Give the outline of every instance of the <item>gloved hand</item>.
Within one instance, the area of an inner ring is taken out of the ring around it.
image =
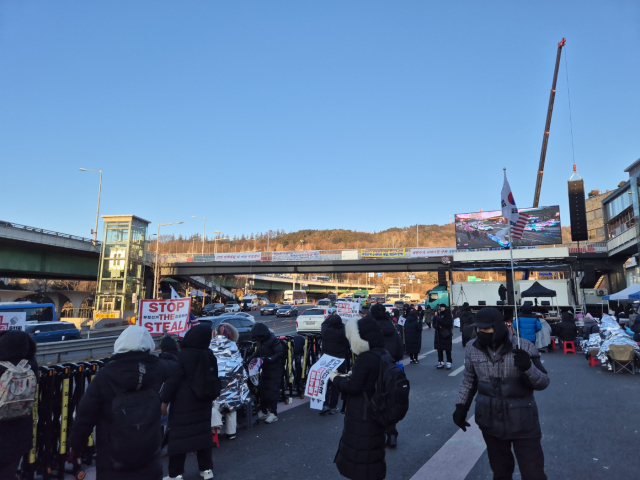
[[[526,351],[519,348],[515,348],[513,352],[514,358],[514,364],[521,372],[525,372],[532,366],[531,357]]]
[[[468,412],[467,408],[461,404],[456,404],[456,409],[453,414],[453,422],[466,433],[466,427],[470,427],[470,424],[466,421],[466,417]]]

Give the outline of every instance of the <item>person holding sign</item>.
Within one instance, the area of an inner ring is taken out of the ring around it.
[[[341,475],[352,480],[383,480],[386,476],[385,449],[385,427],[365,413],[366,403],[365,392],[369,398],[374,394],[379,373],[381,359],[372,349],[384,349],[385,342],[383,333],[374,318],[368,316],[363,318],[350,320],[346,325],[346,336],[356,357],[351,376],[338,376],[337,372],[330,373],[334,388],[349,395],[343,430],[335,462]]]
[[[260,344],[254,354],[246,360],[250,362],[253,358],[261,358],[263,362],[259,385],[260,407],[260,411],[258,414],[258,419],[270,424],[277,421],[277,403],[280,393],[281,382],[284,374],[284,350],[281,343],[264,323],[256,323],[251,330],[251,335]]]
[[[344,324],[340,316],[336,314],[332,314],[321,325],[322,349],[323,354],[342,359],[347,359],[350,354],[350,348],[349,343],[346,337]],[[332,415],[341,412],[337,408],[340,392],[337,388],[331,385],[328,401],[326,401],[320,415],[325,415],[328,413]],[[337,373],[346,373],[347,364],[345,360],[337,369]]]

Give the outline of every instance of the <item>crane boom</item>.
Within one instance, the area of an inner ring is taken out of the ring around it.
[[[566,38],[563,38],[558,44],[557,54],[554,73],[552,86],[550,94],[549,102],[541,151],[535,191],[533,205],[534,208],[538,207],[544,170],[546,154],[554,103],[556,90],[556,86],[562,49],[566,42]]]

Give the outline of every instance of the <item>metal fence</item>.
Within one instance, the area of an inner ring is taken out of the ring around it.
[[[62,233],[48,230],[40,228],[23,225],[11,222],[0,221],[0,227],[10,228],[22,231],[26,231],[45,235],[74,240],[76,241],[85,242],[89,244],[94,244],[93,239]],[[96,242],[96,245],[100,245],[100,242]]]

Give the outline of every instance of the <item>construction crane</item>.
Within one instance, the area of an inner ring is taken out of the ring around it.
[[[540,157],[534,198],[533,207],[538,207],[544,170],[546,153],[552,116],[556,90],[556,86],[562,49],[565,46],[566,38],[564,38],[558,43],[558,47],[554,73],[547,114]]]

